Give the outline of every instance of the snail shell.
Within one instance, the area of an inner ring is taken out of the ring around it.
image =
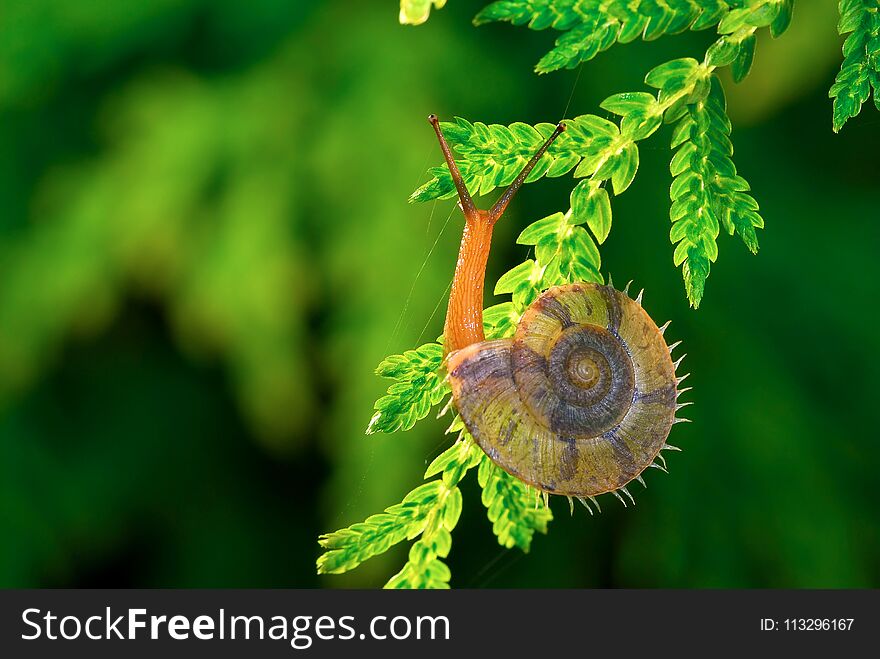
[[[574,497],[588,497],[622,488],[653,463],[675,422],[678,379],[663,334],[637,301],[611,287],[586,282],[549,288],[526,310],[512,338],[476,343],[449,355],[447,365],[454,403],[469,433],[500,468],[542,491]]]

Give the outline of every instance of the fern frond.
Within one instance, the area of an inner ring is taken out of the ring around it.
[[[443,347],[438,343],[430,343],[398,355],[392,355],[383,360],[376,369],[377,375],[396,380],[387,390],[387,395],[376,401],[374,407],[376,411],[367,428],[367,434],[382,432],[388,433],[412,428],[418,420],[424,418],[432,407],[440,402],[449,391],[448,386],[439,373],[443,356]]]
[[[534,69],[540,74],[566,68],[573,68],[617,43],[625,44],[639,38],[653,40],[667,34],[674,34],[689,30],[702,30],[718,24],[737,3],[720,0],[607,0],[603,2],[585,0],[500,0],[487,6],[474,19],[475,26],[496,21],[506,21],[516,25],[525,25],[534,30],[552,28],[565,32],[555,41],[555,47],[540,60]]]
[[[441,126],[448,142],[461,157],[456,162],[472,195],[485,195],[496,188],[509,185],[556,127],[552,123],[541,123],[534,126],[519,122],[509,125],[473,123],[457,116],[454,122],[442,122]],[[601,146],[611,144],[620,132],[614,123],[593,115],[585,115],[566,121],[566,131],[555,140],[529,175],[527,182],[533,182],[545,176],[554,177],[562,176],[576,167],[585,158],[595,154]],[[421,202],[454,197],[456,193],[448,168],[442,165],[429,170],[433,178],[410,195],[410,202]]]
[[[670,189],[671,204],[670,217],[672,224],[670,239],[676,246],[673,259],[676,266],[681,265],[688,299],[694,308],[699,306],[710,269],[718,254],[716,239],[722,225],[729,234],[738,233],[749,250],[756,253],[758,245],[755,229],[763,227],[763,220],[758,213],[758,204],[749,193],[749,184],[739,176],[732,160],[733,148],[730,138],[731,125],[727,116],[723,90],[717,77],[713,76],[710,90],[704,99],[689,106],[675,128],[671,146],[677,150],[669,167],[674,179]]]
[[[880,0],[840,0],[839,5],[840,19],[838,25],[839,35],[849,34],[843,45],[844,60],[829,93],[829,97],[834,99],[833,106],[833,130],[839,132],[847,120],[859,114],[862,104],[867,101],[873,87],[874,103],[880,111]]]
[[[525,552],[529,551],[534,532],[546,533],[548,524],[553,518],[552,513],[533,489],[496,466],[488,457],[484,455],[478,471],[478,480],[482,490],[481,500],[487,510],[487,514],[499,543],[506,548],[518,547]]]
[[[484,332],[488,340],[490,340],[512,336],[519,321],[522,313],[512,301],[508,301],[503,303],[495,305],[484,310]]]
[[[639,38],[649,40],[690,30],[703,30],[717,25],[720,35],[735,35],[722,39],[735,49],[737,57],[730,61],[735,79],[740,81],[748,71],[754,51],[755,41],[752,34],[744,35],[742,29],[769,26],[774,37],[786,30],[791,18],[793,0],[499,0],[488,5],[473,19],[476,25],[497,21],[504,21],[538,30],[553,28],[564,32],[556,39],[555,47],[538,62],[534,70],[540,73],[575,67],[618,43],[625,44]]]
[[[494,290],[495,295],[512,294],[510,313],[505,318],[511,333],[515,326],[511,321],[514,313],[521,315],[525,308],[535,300],[542,291],[554,286],[577,281],[603,282],[599,273],[601,261],[598,249],[587,231],[578,224],[586,220],[582,217],[578,219],[571,208],[567,213],[559,212],[537,221],[526,227],[517,239],[519,244],[534,246],[536,260],[529,259],[511,269],[498,280]]]
[[[448,588],[449,570],[439,559],[447,556],[451,547],[451,532],[457,523],[462,509],[462,498],[458,484],[467,471],[480,464],[483,454],[464,430],[458,418],[451,429],[461,431],[457,442],[435,459],[424,474],[426,479],[441,472],[443,477],[422,484],[406,495],[402,503],[387,508],[384,513],[372,516],[363,522],[319,537],[319,543],[326,551],[317,560],[318,574],[340,573],[353,569],[369,558],[386,551],[395,544],[421,536],[411,547],[408,561],[400,572],[385,585],[389,588]]]
[[[429,466],[424,475],[425,480],[440,473],[444,482],[451,487],[457,485],[462,479],[468,470],[478,465],[484,454],[467,432],[460,417],[456,416],[446,434],[458,434],[458,438],[455,444],[437,457]]]
[[[446,5],[446,0],[400,0],[400,6],[399,21],[401,24],[418,25],[422,24],[428,20],[432,6],[433,5],[437,10]]]
[[[386,509],[384,513],[370,516],[367,520],[338,531],[320,536],[319,543],[326,551],[317,561],[318,574],[340,573],[353,569],[374,555],[385,552],[393,545],[405,539],[410,539],[421,534],[438,505],[440,497],[447,494],[441,481],[437,480],[422,485],[409,493],[402,502]]]
[[[440,529],[434,535],[430,543],[424,540],[420,540],[413,544],[409,553],[409,559],[402,569],[387,582],[384,588],[389,589],[448,589],[451,576],[451,572],[446,564],[437,557],[445,557],[451,549],[451,534],[446,529]]]

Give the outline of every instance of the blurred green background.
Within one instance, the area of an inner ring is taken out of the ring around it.
[[[348,576],[316,577],[317,534],[347,525],[400,500],[449,440],[433,415],[406,434],[365,437],[373,402],[388,385],[372,373],[381,358],[438,336],[443,324],[442,298],[451,277],[462,219],[451,201],[413,207],[406,197],[441,159],[426,114],[502,123],[551,121],[591,111],[610,93],[640,89],[647,70],[675,56],[703,56],[711,31],[616,47],[577,70],[536,77],[531,67],[551,46],[553,35],[502,25],[470,27],[480,1],[454,0],[419,28],[399,26],[396,2],[266,0],[4,0],[0,13],[0,586],[258,587],[379,586],[402,565],[406,546],[370,561]],[[758,257],[724,235],[701,309],[689,310],[668,239],[668,128],[642,146],[640,172],[630,191],[614,201],[614,228],[602,251],[604,272],[646,288],[645,305],[657,322],[671,318],[670,340],[684,339],[693,390],[692,424],[675,427],[669,477],[653,470],[633,509],[604,496],[602,516],[569,515],[565,500],[553,501],[556,518],[528,555],[496,545],[472,475],[464,484],[465,508],[449,559],[455,587],[877,587],[880,580],[876,345],[880,234],[880,116],[872,106],[833,136],[828,91],[841,58],[834,2],[798,2],[792,27],[779,41],[760,41],[753,74],[739,87],[726,80],[738,169],[752,184],[767,222]],[[572,180],[566,177],[527,186],[498,228],[490,268],[491,281],[527,254],[513,240],[526,223],[567,206]]]

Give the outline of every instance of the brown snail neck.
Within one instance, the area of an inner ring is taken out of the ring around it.
[[[553,132],[523,168],[519,174],[490,210],[486,211],[476,207],[451,153],[440,126],[437,116],[432,114],[427,118],[434,128],[459,197],[459,203],[466,218],[449,299],[444,330],[444,353],[447,354],[485,340],[483,325],[483,299],[485,276],[494,225],[502,216],[508,205],[533,169],[552,143],[565,129],[565,124],[559,123]]]

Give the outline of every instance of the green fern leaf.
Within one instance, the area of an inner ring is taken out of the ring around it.
[[[451,572],[446,564],[436,557],[436,546],[430,548],[420,541],[414,544],[410,552],[410,559],[398,573],[385,585],[385,589],[448,589]],[[446,536],[451,540],[451,536],[446,532]]]
[[[536,297],[541,288],[540,283],[543,277],[543,270],[533,259],[529,259],[514,267],[499,278],[494,290],[495,295],[511,294],[514,307],[521,313]],[[551,219],[559,224],[563,216],[561,212],[544,219]],[[553,238],[535,238],[537,242],[551,241]]]
[[[783,0],[780,6],[777,14],[770,25],[771,37],[776,38],[786,31],[790,24],[793,13],[794,0]]]
[[[414,538],[423,532],[431,515],[434,511],[443,486],[442,481],[432,481],[421,486],[409,493],[402,503],[387,508],[384,513],[373,515],[363,522],[355,524],[348,528],[320,536],[319,544],[327,551],[317,559],[318,574],[340,573],[353,569],[374,555],[385,552],[393,545],[406,539]]]
[[[602,283],[600,272],[601,261],[598,249],[587,231],[579,224],[585,221],[585,217],[576,217],[571,208],[566,214],[559,212],[535,222],[524,229],[516,241],[521,244],[534,246],[536,260],[528,260],[514,267],[500,278],[494,290],[496,295],[509,293],[512,297],[512,307],[504,307],[510,329],[514,326],[511,322],[514,317],[518,318],[527,306],[537,298],[541,291],[554,286],[577,281],[589,281]]]
[[[543,123],[533,126],[519,122],[506,126],[495,124],[472,123],[458,116],[454,122],[442,122],[441,126],[450,145],[462,157],[456,161],[471,195],[483,195],[510,184],[555,128],[553,124]],[[586,115],[566,121],[566,131],[556,139],[529,175],[527,182],[533,182],[545,176],[554,177],[562,176],[576,167],[585,158],[594,157],[618,135],[618,127],[611,122],[592,115]],[[451,198],[457,194],[447,166],[442,165],[429,170],[433,178],[410,195],[410,202],[422,202],[440,198]]]
[[[838,31],[841,35],[848,34],[843,47],[844,60],[829,93],[829,97],[834,99],[833,106],[833,130],[839,132],[847,120],[859,114],[862,104],[867,101],[873,88],[875,105],[880,109],[880,0],[840,0],[839,5],[840,20],[838,24]]]
[[[447,433],[459,433],[459,440],[451,447],[439,455],[429,466],[424,475],[425,480],[437,474],[442,474],[443,482],[450,487],[457,485],[468,470],[478,465],[483,455],[482,451],[473,441],[468,434],[460,417],[456,416]]]
[[[484,329],[487,339],[493,339],[504,338],[512,336],[519,321],[521,314],[511,300],[488,308],[484,312]]]
[[[452,543],[451,531],[458,519],[457,513],[451,525],[447,526],[445,510],[447,506],[454,506],[460,513],[461,507],[461,492],[457,487],[449,490],[446,500],[433,514],[421,538],[411,546],[407,561],[401,570],[386,583],[385,589],[448,589],[451,576],[450,569],[439,559],[448,556]]]
[[[570,197],[572,213],[572,224],[580,224],[586,222],[599,244],[603,243],[610,232],[612,217],[610,201],[607,191],[600,186],[599,182],[591,178],[580,182],[572,192]]]
[[[547,533],[547,524],[552,520],[552,512],[537,495],[536,491],[496,466],[488,457],[484,455],[478,471],[478,480],[482,490],[481,500],[487,510],[488,517],[493,526],[493,531],[501,545],[508,548],[516,546],[528,553],[535,532]]]
[[[674,178],[670,189],[672,226],[669,239],[676,245],[673,259],[676,266],[681,265],[688,299],[694,308],[699,306],[710,269],[718,254],[716,239],[721,226],[731,235],[737,233],[753,254],[759,248],[755,230],[763,227],[763,220],[758,213],[758,204],[749,193],[749,184],[738,175],[731,158],[733,149],[730,139],[731,125],[726,113],[724,94],[717,77],[713,77],[710,90],[705,99],[687,107],[686,114],[678,123],[673,134],[672,147],[677,149],[669,168]]]
[[[378,365],[376,374],[396,381],[387,389],[387,395],[379,399],[374,407],[376,411],[367,428],[367,434],[382,432],[388,433],[412,428],[415,423],[425,417],[433,406],[439,403],[449,391],[448,386],[440,375],[443,353],[443,347],[438,343],[430,343],[400,355],[389,356]]]
[[[480,464],[484,454],[467,434],[460,419],[456,417],[449,432],[460,432],[458,441],[434,460],[426,471],[425,479],[442,472],[442,477],[420,485],[406,495],[402,502],[349,527],[319,537],[319,544],[326,550],[317,560],[318,574],[340,573],[353,569],[371,557],[384,552],[397,543],[421,536],[412,546],[408,561],[400,572],[385,585],[389,588],[448,588],[449,570],[439,559],[447,556],[451,547],[451,532],[458,522],[462,508],[462,498],[458,484],[467,471]]]
[[[607,0],[603,2],[578,0],[499,0],[488,5],[473,19],[476,25],[505,20],[514,25],[525,25],[534,30],[553,28],[564,32],[555,42],[555,47],[540,60],[536,67],[536,72],[543,73],[565,68],[573,68],[617,43],[627,43],[641,37],[645,40],[654,40],[664,35],[680,33],[689,29],[702,30],[718,24],[738,2],[719,0]]]
[[[446,4],[446,0],[400,0],[400,7],[399,20],[401,24],[416,25],[420,25],[428,20],[432,6],[438,9],[442,8]]]
[[[462,508],[462,495],[457,485],[468,470],[480,464],[484,454],[468,435],[460,418],[456,417],[448,432],[459,432],[459,440],[434,460],[425,473],[425,479],[442,472],[442,479],[430,483],[439,483],[441,494],[434,509],[429,515],[421,536],[410,548],[407,564],[385,584],[386,589],[448,589],[451,575],[448,567],[439,559],[448,556],[452,542],[451,532],[458,522]]]

